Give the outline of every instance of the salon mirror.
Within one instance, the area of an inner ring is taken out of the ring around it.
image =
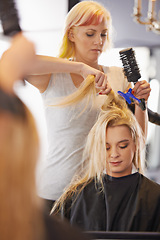
[[[134,4],[134,0],[99,0],[99,2],[106,6],[111,13],[113,21],[114,31],[113,40],[115,48],[107,53],[103,53],[100,59],[100,63],[106,65],[111,65],[122,66],[119,57],[119,51],[123,48],[134,47],[141,72],[142,78],[147,80],[150,82],[152,90],[148,105],[151,110],[160,113],[160,67],[159,69],[160,61],[160,36],[151,31],[146,31],[146,29],[143,25],[137,24],[134,22],[132,17]],[[61,39],[61,35],[63,28],[63,24],[68,10],[69,2],[73,2],[75,1],[63,0],[59,1],[47,0],[43,1],[43,0],[18,0],[16,1],[19,12],[21,22],[21,26],[24,31],[24,34],[35,43],[37,54],[53,56],[57,55],[57,50]],[[25,86],[17,86],[17,92],[24,102],[28,105],[36,119],[37,125],[41,140],[41,152],[40,161],[44,158],[47,151],[46,128],[45,119],[43,109],[43,103],[38,90],[29,84]],[[147,176],[160,184],[160,153],[159,149],[160,143],[160,127],[150,122],[148,125],[147,152],[146,156],[148,164]],[[1,47],[0,51],[0,55],[6,50],[10,43],[7,39],[4,38],[1,33],[0,42]],[[148,5],[148,1],[143,1],[143,14],[145,15]],[[156,9],[160,9],[160,1],[157,1]],[[111,57],[114,55],[113,62]],[[158,238],[150,238],[154,240]],[[115,57],[117,60],[115,63]]]

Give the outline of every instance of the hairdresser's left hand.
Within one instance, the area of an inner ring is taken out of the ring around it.
[[[136,98],[141,99],[145,99],[146,103],[150,95],[151,90],[150,85],[146,80],[141,80],[143,81],[139,81],[137,82],[132,90],[132,93]]]

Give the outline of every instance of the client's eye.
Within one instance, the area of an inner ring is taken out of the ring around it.
[[[106,147],[106,151],[110,150],[110,146],[107,145]]]
[[[87,36],[90,37],[94,36],[94,34],[92,33],[86,33]]]
[[[119,146],[122,150],[123,149],[127,148],[128,144],[127,142],[127,144]]]

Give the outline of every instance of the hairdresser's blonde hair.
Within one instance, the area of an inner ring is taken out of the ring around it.
[[[106,169],[106,131],[108,127],[113,126],[119,126],[123,125],[128,127],[131,133],[131,135],[136,147],[135,154],[133,159],[133,163],[136,168],[141,173],[143,172],[141,162],[143,161],[143,157],[142,151],[144,147],[144,137],[141,129],[134,115],[128,108],[124,99],[117,95],[115,97],[113,90],[109,95],[105,103],[102,107],[99,117],[97,121],[90,131],[87,139],[85,147],[83,156],[84,160],[84,166],[80,175],[74,177],[70,185],[54,206],[53,211],[58,210],[62,207],[64,201],[69,198],[78,190],[79,193],[85,186],[85,185],[93,179],[97,182],[100,182],[103,190],[103,184],[102,179],[104,172]]]
[[[85,26],[93,24],[97,25],[98,24],[104,19],[107,21],[108,29],[107,35],[108,37],[104,50],[112,45],[111,44],[111,29],[112,23],[111,16],[108,10],[103,7],[102,5],[97,2],[93,1],[82,1],[74,6],[69,12],[66,17],[66,19],[64,33],[61,46],[60,45],[59,57],[64,58],[74,58],[74,53],[75,55],[74,48],[74,43],[70,41],[68,37],[70,30],[76,27],[81,26]]]
[[[0,240],[6,240],[10,239],[15,240],[32,240],[43,239],[43,225],[42,214],[40,210],[41,205],[37,196],[35,178],[35,169],[39,151],[39,139],[33,116],[24,104],[17,97],[18,108],[16,105],[12,110],[12,101],[9,103],[11,106],[6,105],[6,107],[0,107],[0,201],[1,199],[0,208]]]

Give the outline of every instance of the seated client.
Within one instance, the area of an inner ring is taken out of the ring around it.
[[[142,173],[142,165],[144,165],[144,149],[145,143],[141,129],[135,117],[132,113],[126,106],[124,100],[110,93],[108,99],[103,108],[96,123],[91,130],[88,136],[84,153],[84,165],[82,171],[79,176],[75,176],[71,183],[64,193],[55,204],[52,210],[52,214],[60,214],[63,218],[67,218],[72,225],[76,225],[80,227],[85,231],[160,231],[160,185],[145,177]]]

